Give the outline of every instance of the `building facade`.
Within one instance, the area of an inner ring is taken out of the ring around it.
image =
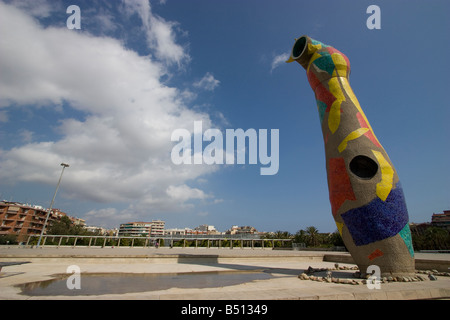
[[[204,232],[207,234],[219,234],[219,233],[213,225],[209,225],[203,224],[205,225],[201,225],[195,228],[194,230]]]
[[[164,234],[165,221],[159,220],[153,220],[150,222],[131,222],[125,223],[120,225],[119,232],[119,236],[126,236],[137,237],[142,236],[149,237],[147,236],[154,237],[163,236]]]
[[[431,221],[431,224],[434,226],[444,228],[450,231],[450,210],[444,210],[443,213],[441,213],[437,214],[433,213]]]
[[[248,226],[233,226],[224,233],[228,234],[232,234],[230,235],[239,234],[257,234],[258,232],[254,227]]]
[[[0,235],[16,235],[18,241],[24,241],[29,235],[40,235],[42,231],[48,211],[48,209],[38,206],[6,201],[0,201]],[[55,221],[60,220],[62,216],[65,216],[66,214],[57,209],[53,209],[49,217],[46,229]]]

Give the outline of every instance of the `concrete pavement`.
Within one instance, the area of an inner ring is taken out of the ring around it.
[[[17,262],[30,261],[31,263],[4,267],[0,275],[0,299],[102,299],[197,300],[224,300],[322,299],[343,299],[347,300],[380,299],[396,300],[405,299],[441,299],[450,297],[450,277],[439,276],[437,281],[382,283],[380,289],[369,289],[365,284],[356,285],[329,283],[297,279],[299,275],[311,266],[315,268],[334,268],[335,261],[323,261],[326,254],[338,261],[340,265],[352,266],[352,264],[341,262],[350,257],[348,253],[315,251],[299,251],[258,249],[172,248],[78,248],[63,247],[59,248],[22,248],[12,247],[0,247],[0,262]],[[83,283],[83,273],[125,273],[154,274],[210,272],[234,272],[256,270],[263,271],[271,275],[270,279],[250,281],[234,285],[211,288],[172,288],[163,290],[82,296],[70,296],[72,292],[68,289],[68,295],[50,296],[29,296],[21,294],[21,289],[15,285],[31,282],[53,279],[55,274],[66,274],[69,265],[78,265],[81,271],[81,283]],[[428,261],[440,261],[439,268],[450,267],[450,254],[425,254],[417,253],[415,258]],[[353,271],[333,271],[333,276],[352,278]]]

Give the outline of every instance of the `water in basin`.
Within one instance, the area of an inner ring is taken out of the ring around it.
[[[57,275],[54,279],[43,281],[27,283],[18,285],[22,290],[21,294],[32,296],[54,296],[59,295],[70,296],[89,295],[118,294],[153,291],[174,288],[205,288],[229,286],[244,283],[255,280],[263,280],[272,278],[271,274],[261,271],[238,271],[236,272],[206,272],[184,273],[146,274],[117,273],[99,274],[88,274],[84,273],[80,274],[80,289],[69,289],[67,285],[67,280],[70,274]]]

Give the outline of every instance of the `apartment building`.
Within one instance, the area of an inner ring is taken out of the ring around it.
[[[153,220],[150,222],[131,222],[125,223],[120,225],[119,232],[119,236],[149,236],[154,237],[163,236],[164,234],[165,221],[159,220]]]
[[[435,214],[434,212],[432,215],[431,221],[431,225],[443,228],[445,228],[450,231],[450,210],[444,210],[443,213]]]
[[[257,234],[258,232],[254,227],[248,226],[233,226],[224,233],[228,234],[232,234],[230,235],[237,234]]]
[[[194,230],[204,232],[207,234],[219,234],[219,233],[213,225],[209,225],[206,224],[202,225],[201,225],[195,228]]]
[[[18,203],[19,202],[0,201],[0,235],[16,235],[18,241],[23,241],[30,235],[39,235],[42,231],[44,225],[48,210],[40,206]],[[53,221],[60,220],[62,216],[67,215],[57,209],[53,209],[49,218],[47,227],[53,223]]]

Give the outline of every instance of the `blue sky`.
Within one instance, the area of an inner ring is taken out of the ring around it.
[[[0,198],[48,207],[61,170],[60,163],[67,162],[71,165],[65,172],[54,206],[72,215],[86,219],[87,224],[115,227],[124,222],[164,219],[167,227],[195,227],[201,224],[210,224],[223,231],[234,225],[252,225],[260,231],[286,230],[293,233],[312,225],[322,232],[336,231],[329,203],[323,142],[315,100],[303,69],[297,64],[278,63],[288,55],[296,37],[306,35],[333,46],[348,56],[352,67],[350,83],[375,133],[397,169],[405,195],[411,223],[430,221],[431,215],[450,208],[450,170],[448,81],[449,21],[450,4],[446,0],[438,1],[255,1],[176,0],[156,1],[34,1],[0,1]],[[260,176],[260,165],[173,165],[170,156],[172,131],[179,128],[193,129],[193,121],[202,121],[205,129],[279,129],[279,172],[271,176]],[[366,8],[374,3],[381,8],[381,30],[368,30]],[[66,7],[77,4],[81,10],[81,30],[68,30]]]

